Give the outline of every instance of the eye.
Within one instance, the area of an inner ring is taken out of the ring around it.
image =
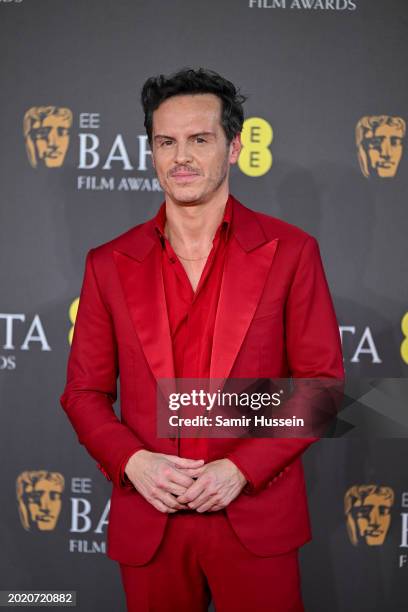
[[[32,492],[29,497],[30,502],[35,504],[39,504],[41,500],[41,493],[37,492]]]
[[[173,141],[171,140],[165,140],[161,142],[161,146],[163,147],[164,145],[164,147],[169,146],[173,144]]]
[[[391,140],[391,145],[395,147],[396,146],[401,146],[402,142],[402,139],[398,137],[394,136],[392,136],[390,140]]]
[[[368,140],[370,148],[380,148],[382,143],[382,141],[383,139],[379,137],[374,137]]]
[[[207,142],[206,141],[203,137],[198,136],[197,138],[196,136],[196,142],[200,144],[203,143]]]
[[[49,130],[50,132],[49,128],[39,128],[39,129],[34,132],[35,139],[46,139],[48,138]]]

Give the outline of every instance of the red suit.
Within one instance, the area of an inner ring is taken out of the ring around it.
[[[151,220],[131,229],[113,240],[89,251],[69,361],[66,387],[60,401],[80,439],[113,485],[108,533],[108,555],[123,564],[143,565],[152,558],[162,539],[169,514],[159,512],[131,486],[125,484],[121,475],[122,465],[132,453],[141,448],[168,454],[177,454],[177,440],[156,437],[156,380],[175,376],[174,364],[162,275],[160,246]],[[339,331],[316,240],[298,228],[270,216],[250,210],[231,197],[233,203],[234,227],[226,255],[212,345],[210,378],[248,378],[323,377],[344,378]],[[224,439],[208,439],[208,461],[229,457],[250,481],[242,493],[227,506],[226,513],[232,529],[247,550],[259,556],[277,555],[293,550],[311,538],[303,473],[300,456],[313,439]],[[121,403],[121,421],[114,415],[112,404],[116,398],[118,373],[120,377]]]

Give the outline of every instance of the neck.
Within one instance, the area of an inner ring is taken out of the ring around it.
[[[217,228],[221,222],[223,217],[228,196],[228,187],[224,191],[205,203],[181,204],[177,204],[170,199],[166,197],[166,218],[165,233],[174,249],[189,257],[199,257],[208,253]]]

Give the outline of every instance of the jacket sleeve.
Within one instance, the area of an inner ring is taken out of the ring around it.
[[[95,273],[93,261],[93,248],[87,254],[84,275],[70,353],[68,358],[66,383],[64,391],[60,398],[60,402],[76,432],[79,440],[97,462],[99,468],[117,487],[132,486],[124,477],[124,468],[125,460],[138,450],[144,448],[137,436],[117,418],[113,409],[113,405],[117,398],[118,357],[113,322],[110,312],[102,300]]]
[[[344,381],[344,370],[340,336],[333,304],[324,271],[317,241],[309,235],[303,245],[288,294],[285,309],[285,331],[287,359],[291,377],[308,379],[315,378],[336,378],[335,388]],[[248,481],[242,492],[249,494],[257,493],[272,479],[276,477],[318,438],[314,437],[278,439],[264,438],[242,440],[227,456],[242,472]]]

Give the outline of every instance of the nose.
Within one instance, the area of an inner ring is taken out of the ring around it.
[[[189,146],[188,143],[178,143],[175,150],[175,163],[180,165],[185,164],[191,161],[192,157],[191,155],[191,151]]]
[[[369,521],[370,527],[377,529],[380,525],[380,518],[378,509],[374,508],[371,512],[369,517]]]
[[[390,158],[391,146],[390,140],[388,138],[384,138],[384,139],[381,144],[381,156],[388,159]]]
[[[48,141],[50,146],[56,147],[57,145],[57,138],[58,140],[57,130],[54,128],[52,128],[49,133],[49,136]]]
[[[41,512],[44,514],[49,514],[50,512],[50,500],[48,495],[43,495],[41,498],[41,505],[40,503]]]

